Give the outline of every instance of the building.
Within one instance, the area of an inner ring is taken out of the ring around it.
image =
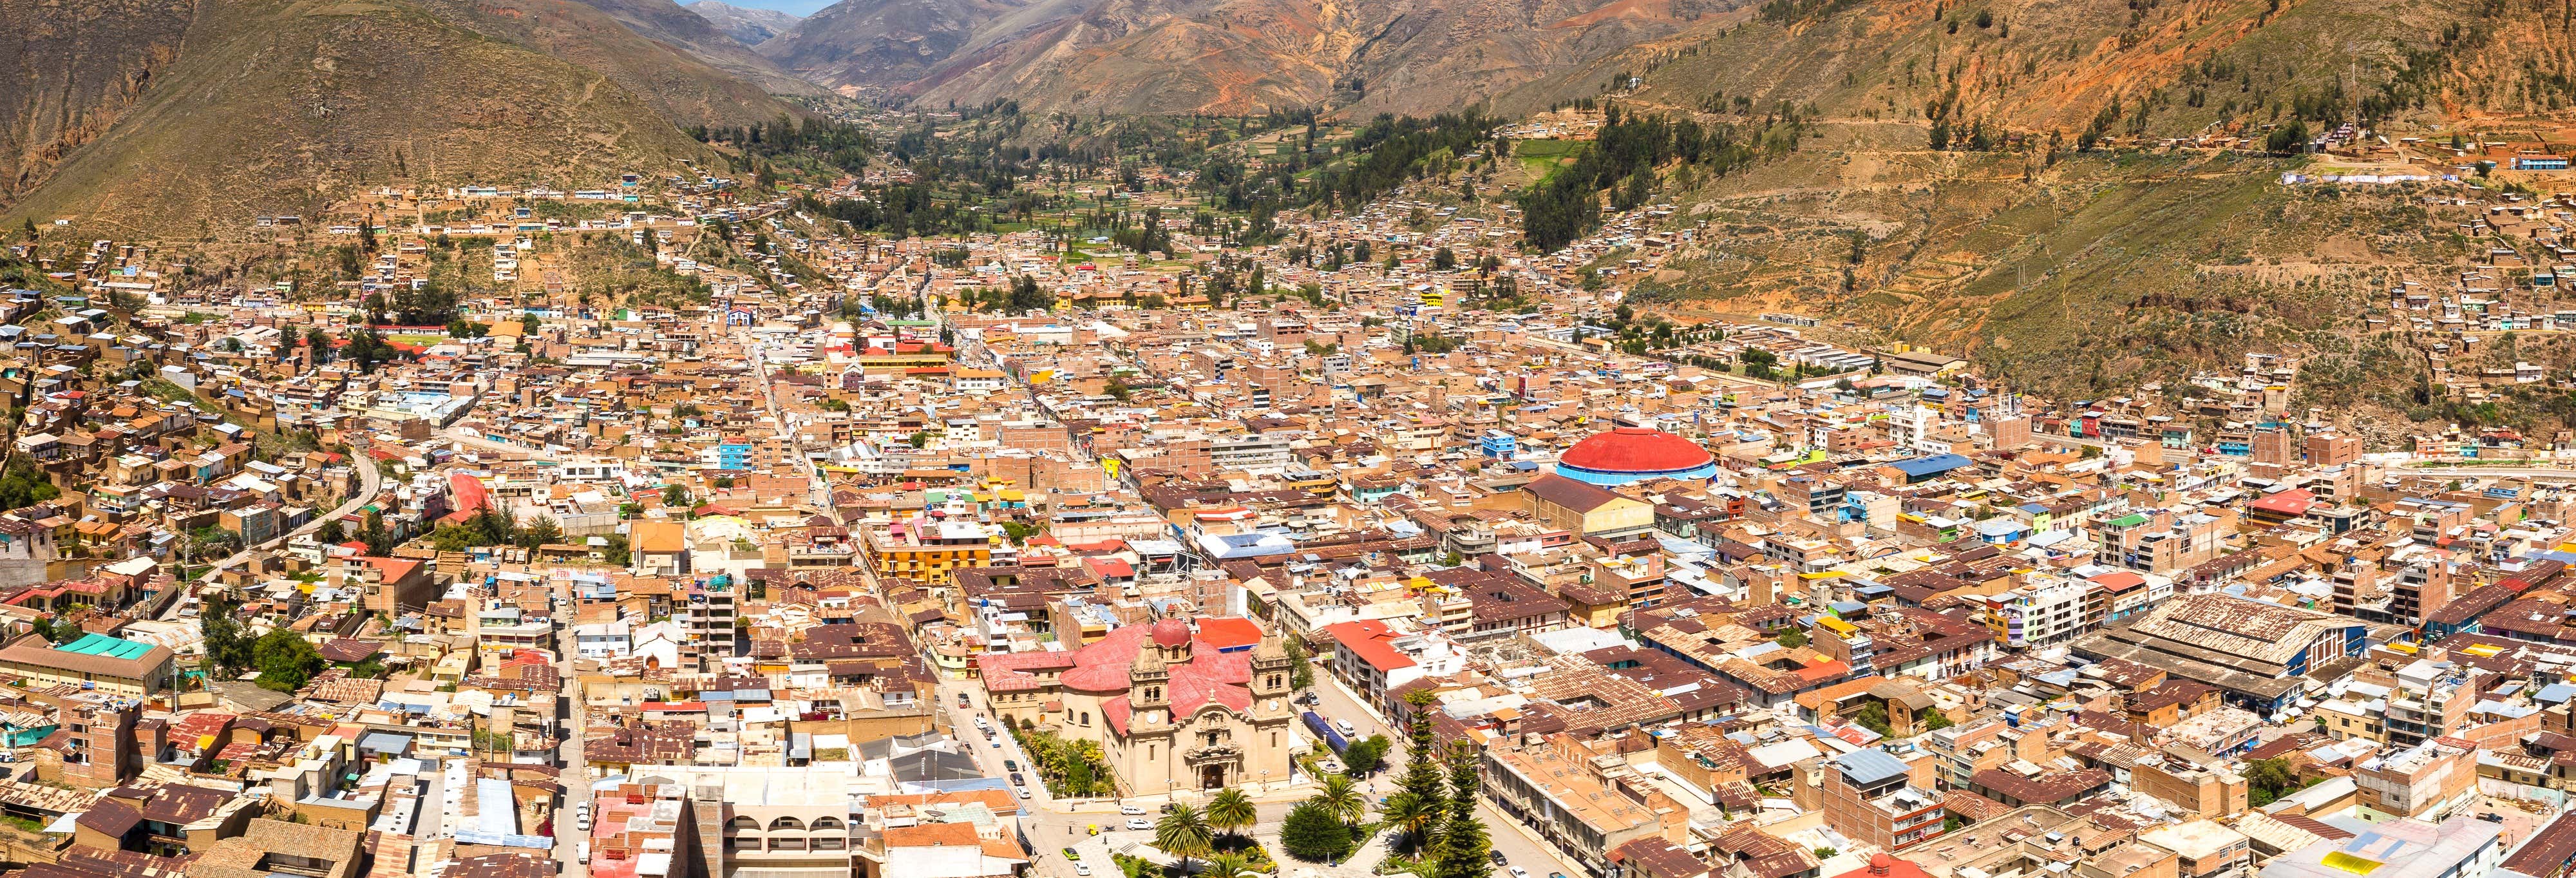
[[[1983,603],[1985,623],[2003,645],[2016,649],[2043,647],[2068,642],[2084,630],[2090,588],[2083,582],[2058,577],[2034,575],[2032,583],[2005,592],[1976,599]]]
[[[1170,617],[1147,624],[1122,626],[1076,651],[988,655],[978,661],[988,701],[1006,721],[1024,719],[1053,726],[1064,738],[1097,742],[1118,779],[1122,795],[1157,795],[1185,789],[1204,790],[1289,780],[1293,739],[1288,681],[1293,668],[1283,641],[1274,633],[1249,652],[1229,653],[1202,638],[1186,621]]]
[[[2207,818],[2178,824],[2158,827],[2139,833],[2138,841],[2175,853],[2179,860],[2176,871],[2177,878],[2237,878],[2246,874],[2252,863],[2253,852],[2247,836]]]
[[[1328,625],[1322,630],[1334,645],[1332,671],[1346,686],[1383,710],[1390,708],[1389,693],[1416,680],[1452,676],[1465,668],[1466,652],[1438,628],[1414,632],[1398,631],[1383,620],[1362,620]]]
[[[1612,753],[1601,753],[1570,735],[1557,734],[1521,744],[1499,743],[1482,750],[1482,786],[1499,809],[1520,820],[1596,876],[1614,874],[1606,853],[1643,838],[1658,837],[1677,843],[1689,842],[1688,811],[1635,775],[1635,769]]]
[[[865,531],[863,542],[870,566],[878,575],[903,577],[930,583],[947,583],[952,570],[989,566],[993,548],[1000,531],[997,525],[966,521],[934,521],[918,516]]]
[[[92,633],[57,647],[35,634],[21,637],[0,648],[0,669],[44,685],[64,685],[134,698],[156,698],[168,692],[174,686],[175,654],[166,647],[115,638]]]
[[[2180,596],[2147,610],[2129,623],[2078,639],[2072,647],[2077,655],[2096,660],[2116,658],[2165,669],[2173,676],[2217,686],[2224,699],[2266,717],[2299,697],[2307,685],[2305,674],[2334,660],[2360,654],[2366,646],[2367,627],[2352,618],[2214,593]]]
[[[1911,767],[1883,750],[1871,747],[1843,754],[1823,763],[1821,791],[1825,824],[1860,843],[1891,851],[1899,851],[1939,836],[1943,831],[1945,813],[1942,794],[1915,784]]]
[[[1616,494],[1596,485],[1558,475],[1547,475],[1521,488],[1532,516],[1543,525],[1583,536],[1617,537],[1641,533],[1653,529],[1655,509],[1652,505]]]
[[[1707,449],[1677,435],[1654,429],[1621,427],[1580,440],[1560,455],[1554,472],[1562,477],[1594,485],[1622,485],[1653,479],[1704,480],[1716,475],[1715,457]],[[1506,457],[1509,453],[1495,454],[1489,444],[1486,452],[1497,457]]]
[[[2482,878],[2499,866],[2504,855],[2501,825],[2460,815],[2436,825],[2411,819],[2380,822],[2352,838],[2321,841],[2270,859],[2261,868],[2258,878],[2350,878],[2356,874],[2375,878]]]

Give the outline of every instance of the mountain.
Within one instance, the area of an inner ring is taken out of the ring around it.
[[[760,121],[798,112],[756,88],[635,34],[600,11],[568,0],[209,0],[157,6],[137,0],[77,0],[42,7],[9,0],[6,32],[31,36],[10,44],[20,69],[49,72],[0,81],[0,119],[8,124],[15,189],[0,207],[10,217],[73,217],[105,233],[146,237],[225,236],[264,212],[314,214],[363,185],[399,183],[595,183],[611,173],[726,167],[724,157],[687,136],[680,125]],[[115,12],[154,12],[102,27]]]
[[[842,0],[796,23],[791,28],[754,48],[787,70],[819,84],[846,92],[895,90],[922,79],[984,31],[1007,17],[1048,26],[1065,13],[1054,10],[1068,0]],[[1004,31],[1016,30],[1009,25],[997,25]]]
[[[584,4],[604,12],[638,36],[681,53],[775,94],[796,95],[819,95],[825,92],[812,83],[785,72],[741,42],[723,32],[702,15],[684,8],[672,0],[579,0]]]
[[[1643,42],[1678,33],[1702,17],[1731,9],[1733,0],[1411,0],[1291,2],[1276,0],[843,0],[758,48],[787,69],[836,89],[881,91],[923,102],[981,103],[1006,97],[1034,110],[1121,113],[1236,112],[1333,104],[1361,112],[1430,113],[1463,105]]]
[[[704,18],[719,32],[746,47],[755,46],[792,28],[802,18],[791,13],[777,10],[737,7],[713,0],[700,0],[684,5],[685,9]]]

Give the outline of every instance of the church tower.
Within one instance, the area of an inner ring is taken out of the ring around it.
[[[1294,740],[1290,730],[1295,708],[1291,701],[1295,664],[1279,634],[1273,633],[1264,636],[1249,658],[1251,673],[1249,687],[1252,697],[1244,780],[1267,783],[1287,781],[1291,773],[1289,752]]]

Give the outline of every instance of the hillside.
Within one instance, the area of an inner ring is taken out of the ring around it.
[[[799,16],[783,11],[732,6],[715,0],[698,0],[682,7],[703,18],[719,32],[745,47],[755,46],[788,30],[801,20]]]
[[[1281,3],[1274,0],[844,0],[759,48],[792,72],[841,89],[881,91],[927,103],[979,104],[1004,97],[1036,110],[1129,113],[1230,113],[1329,105],[1364,114],[1382,111],[1423,114],[1452,109],[1642,42],[1668,36],[1732,5],[1724,0],[1404,0],[1374,3]]]
[[[1708,241],[1639,288],[1640,306],[1686,317],[1744,319],[1775,309],[1810,314],[1859,341],[1909,341],[1968,355],[1997,374],[2069,398],[2178,377],[2256,349],[2330,351],[2352,344],[2370,295],[2393,277],[2445,284],[2473,250],[2402,188],[2282,187],[2279,172],[2336,163],[2242,151],[2159,147],[2162,138],[2237,134],[2258,149],[2272,127],[2300,120],[2311,133],[2357,118],[2389,137],[2565,140],[2569,28],[2562,14],[2526,6],[2428,0],[2001,1],[1947,6],[1897,0],[1773,0],[1518,88],[1495,101],[1498,113],[1535,112],[1581,98],[1739,127],[1794,113],[1808,132],[1795,150],[1719,176],[1668,167],[1662,181],[1684,224],[1709,223]]]
[[[668,8],[669,16],[697,23],[708,41],[724,41],[709,25],[667,0],[598,0],[597,4],[574,0],[410,0],[447,21],[480,34],[596,72],[652,104],[662,117],[676,124],[742,125],[771,121],[800,112],[771,96],[767,88],[699,60],[686,50],[638,32],[601,7],[648,9],[654,4]]]
[[[778,95],[818,95],[825,92],[819,86],[787,73],[734,38],[727,35],[701,14],[685,9],[673,0],[580,0],[584,4],[600,10],[641,37]],[[738,12],[761,12],[765,10],[738,10]]]
[[[191,0],[0,0],[0,58],[8,59],[10,69],[0,76],[0,204],[40,182],[65,155],[97,136],[173,62],[195,9]]]
[[[594,182],[617,171],[674,171],[684,159],[722,167],[722,157],[681,133],[665,110],[686,110],[692,94],[641,95],[600,72],[462,27],[423,5],[388,0],[200,0],[176,54],[148,69],[149,80],[118,113],[99,103],[79,112],[115,116],[91,141],[70,153],[44,182],[7,207],[7,219],[73,217],[102,232],[143,237],[215,237],[237,233],[257,213],[312,213],[359,185],[398,182]],[[634,39],[594,10],[563,4],[585,15],[553,19],[573,25],[592,20]],[[539,13],[527,25],[540,34],[550,16]],[[715,110],[713,90],[695,95]]]

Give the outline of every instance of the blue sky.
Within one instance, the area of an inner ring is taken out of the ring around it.
[[[835,0],[721,0],[729,5],[745,8],[757,8],[781,10],[800,16],[806,16],[832,4]],[[679,0],[684,4],[692,0]]]

